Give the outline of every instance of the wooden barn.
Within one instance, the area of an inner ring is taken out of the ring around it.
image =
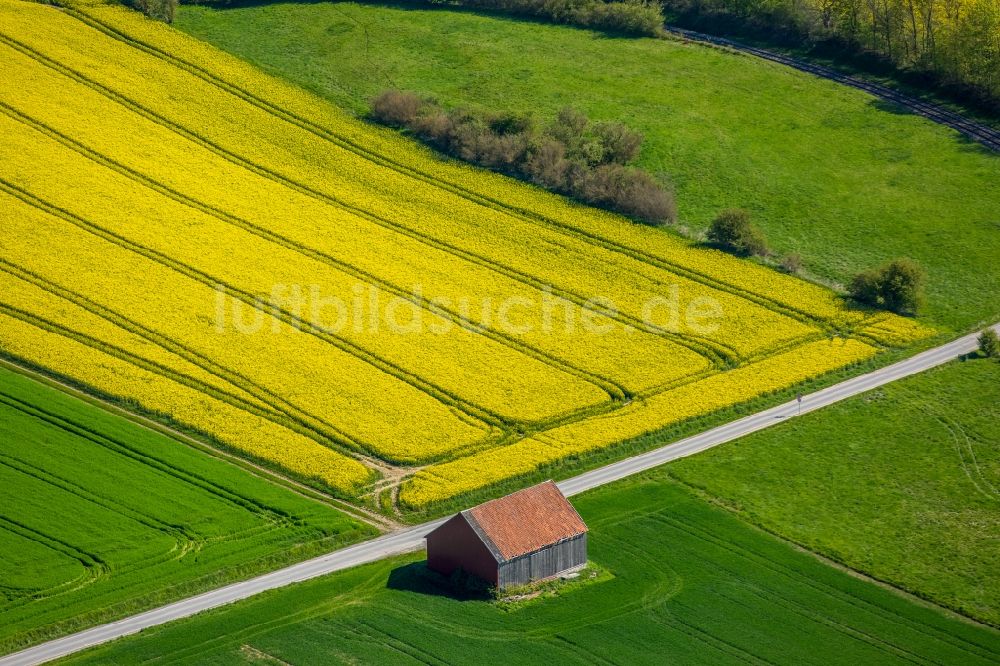
[[[587,561],[587,528],[580,516],[553,482],[548,481],[458,513],[426,536],[429,568],[447,576],[459,568],[479,577],[501,589],[553,577],[581,568]]]

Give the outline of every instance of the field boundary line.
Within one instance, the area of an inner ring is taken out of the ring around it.
[[[128,409],[110,400],[67,381],[59,374],[12,357],[0,354],[0,366],[43,385],[60,391],[77,399],[100,408],[126,420],[134,425],[174,440],[262,479],[275,484],[309,500],[332,507],[380,531],[399,528],[399,523],[310,486],[247,458],[234,453],[193,435],[182,431],[149,416]]]
[[[263,503],[256,501],[205,477],[182,469],[159,457],[139,450],[125,442],[73,421],[37,405],[30,404],[0,390],[0,402],[23,413],[104,448],[112,449],[117,453],[158,471],[188,485],[199,488],[207,493],[248,512],[271,518],[275,522],[287,521],[289,517]]]
[[[130,46],[184,70],[277,118],[311,133],[363,158],[407,176],[445,190],[472,202],[533,224],[541,224],[604,249],[622,254],[642,263],[659,268],[756,303],[768,309],[823,328],[836,328],[829,321],[766,295],[737,286],[718,278],[712,278],[678,263],[587,231],[567,223],[509,204],[384,156],[308,119],[292,113],[198,65],[190,62],[130,35],[78,9],[66,8],[68,13],[90,27]]]
[[[395,555],[420,550],[425,534],[447,521],[446,517],[404,529],[245,581],[227,586],[115,622],[102,625],[44,643],[0,658],[0,666],[25,666],[43,663],[159,625],[242,600],[261,593]],[[797,412],[797,404],[793,400],[638,455],[584,473],[557,483],[564,494],[572,496],[654,468],[676,459],[689,456],[785,421]],[[807,413],[951,361],[973,352],[977,347],[978,333],[972,333],[875,371],[849,379],[803,397],[802,410]],[[1000,324],[995,324],[994,330],[1000,331]]]
[[[446,318],[471,332],[481,335],[552,367],[590,382],[605,390],[612,398],[624,399],[632,393],[613,380],[575,365],[554,355],[459,314],[426,298],[420,298],[393,283],[348,262],[289,238],[207,203],[200,201],[131,168],[63,134],[0,100],[0,112],[63,144],[67,148],[100,165],[113,170],[143,186],[186,206],[313,260],[327,264],[337,271],[381,288],[420,307],[426,311]]]
[[[299,182],[272,169],[252,162],[101,84],[7,35],[0,34],[0,41],[50,69],[89,88],[154,123],[162,126],[232,163],[266,179],[271,180],[311,198],[338,207],[374,224],[411,238],[416,241],[515,280],[540,291],[548,291],[584,308],[593,309],[588,299],[569,290],[557,287],[535,277],[444,241],[437,239],[397,222],[384,218],[313,187]],[[617,311],[614,317],[635,327],[663,337],[683,346],[717,363],[740,358],[734,349],[721,342],[691,334],[681,335],[658,326],[648,324],[637,317]]]
[[[271,421],[284,427],[291,427],[291,421],[287,414],[272,410],[266,403],[255,404],[218,387],[213,386],[157,362],[128,351],[116,345],[99,340],[87,334],[76,331],[4,302],[0,299],[0,313],[59,336],[70,339],[108,355],[114,357],[175,382],[207,394],[218,400]],[[8,272],[0,264],[0,271],[12,275]],[[295,426],[301,428],[300,423]]]

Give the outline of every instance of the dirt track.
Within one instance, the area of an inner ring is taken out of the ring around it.
[[[888,87],[856,78],[827,67],[811,63],[771,51],[743,44],[728,39],[670,26],[664,26],[668,33],[694,42],[710,44],[749,54],[788,66],[827,79],[865,91],[879,98],[897,105],[926,118],[954,129],[968,138],[994,151],[1000,152],[1000,131],[968,119],[943,107],[910,96]]]

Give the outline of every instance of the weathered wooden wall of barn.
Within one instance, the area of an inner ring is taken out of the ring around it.
[[[535,581],[554,576],[566,570],[584,565],[587,561],[587,533],[577,536],[503,563],[499,566],[498,583],[500,588],[523,585]]]

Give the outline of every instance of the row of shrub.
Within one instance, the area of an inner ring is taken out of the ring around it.
[[[618,34],[644,36],[657,36],[663,32],[664,18],[660,3],[648,0],[430,0],[435,4],[451,4],[521,16],[526,16],[564,24],[590,28]]]
[[[565,107],[552,120],[543,123],[530,114],[476,112],[465,109],[446,110],[437,103],[410,92],[390,90],[382,93],[373,102],[371,117],[380,123],[408,130],[421,140],[442,152],[468,162],[523,179],[585,203],[623,214],[646,223],[661,224],[674,221],[677,214],[673,195],[646,172],[628,165],[639,155],[643,136],[619,122],[591,122],[582,112]]]

